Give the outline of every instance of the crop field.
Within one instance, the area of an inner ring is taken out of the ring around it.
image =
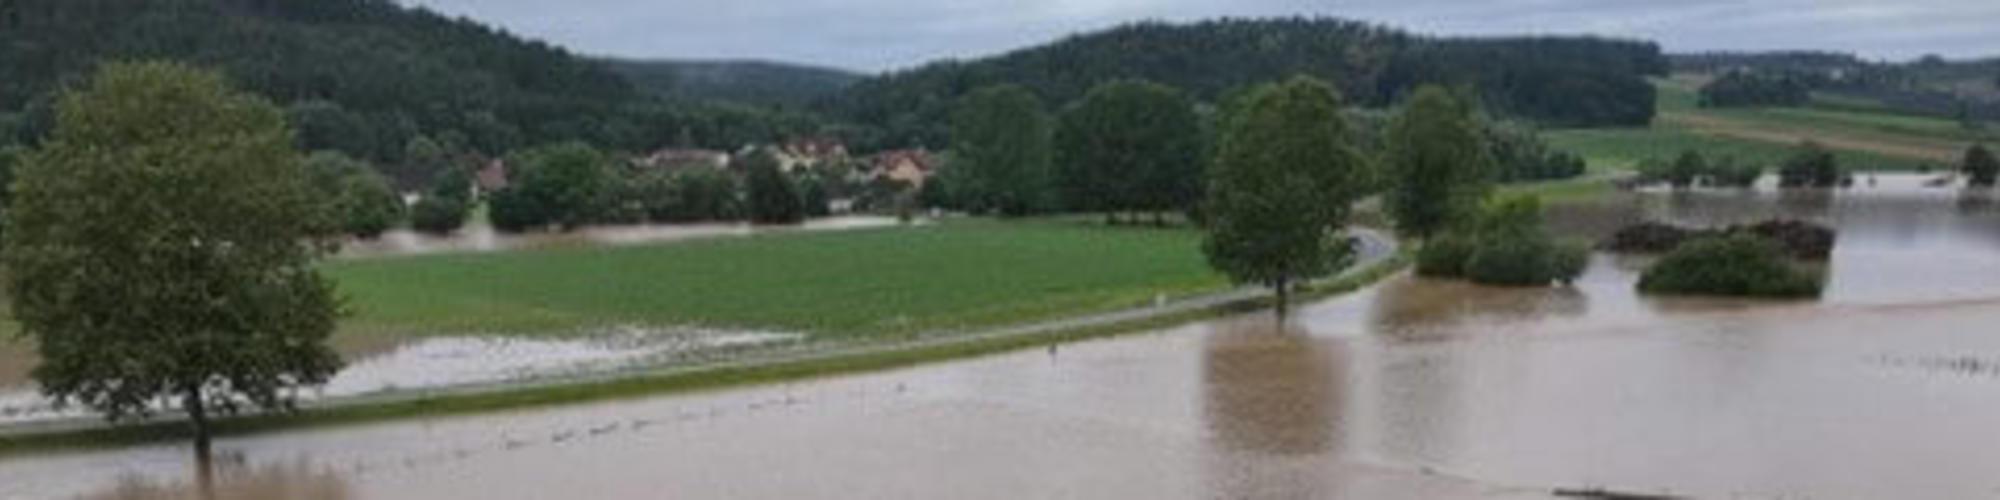
[[[955,221],[921,227],[724,239],[649,246],[581,248],[331,262],[326,269],[354,309],[343,334],[413,336],[444,334],[564,335],[615,325],[681,325],[802,332],[831,336],[892,335],[1020,322],[1147,303],[1160,294],[1175,295],[1224,288],[1227,281],[1208,269],[1199,251],[1199,233],[1184,229],[1111,228],[1056,221],[1013,222]]]
[[[1834,150],[1842,165],[1858,170],[1911,170],[1949,168],[1969,145],[1981,142],[2000,142],[2000,136],[1991,131],[1968,130],[1955,121],[1895,112],[1863,100],[1830,95],[1817,96],[1811,106],[1796,108],[1703,109],[1697,106],[1696,81],[1684,77],[1655,81],[1659,94],[1659,115],[1650,128],[1554,130],[1546,134],[1553,145],[1585,157],[1595,170],[1628,169],[1648,159],[1668,159],[1685,150],[1698,150],[1709,156],[1730,156],[1745,161],[1774,165],[1792,153],[1800,141],[1815,140]]]

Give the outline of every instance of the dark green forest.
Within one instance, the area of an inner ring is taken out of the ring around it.
[[[1312,76],[1332,83],[1347,101],[1370,107],[1386,107],[1420,84],[1432,83],[1475,89],[1486,108],[1497,114],[1554,126],[1641,125],[1653,118],[1654,90],[1644,77],[1665,74],[1669,66],[1653,43],[1592,38],[1431,38],[1368,23],[1334,19],[1291,18],[1263,20],[1226,19],[1189,24],[1143,23],[1068,38],[1054,43],[973,61],[944,61],[860,82],[827,107],[840,117],[880,128],[885,146],[940,145],[948,142],[948,116],[953,100],[975,89],[998,83],[1021,83],[1050,103],[1071,103],[1097,84],[1120,79],[1145,79],[1181,89],[1202,102],[1216,102],[1235,90],[1296,75]]]
[[[674,98],[723,101],[788,109],[803,109],[836,96],[848,87],[864,78],[861,74],[836,69],[763,61],[670,61],[607,59],[602,61],[613,71],[623,76],[640,90],[662,98]]]
[[[818,125],[809,115],[774,113],[750,106],[655,98],[605,66],[546,43],[524,39],[468,19],[449,17],[419,8],[405,8],[387,0],[0,0],[0,85],[0,128],[14,129],[15,139],[31,141],[47,130],[53,92],[106,60],[175,59],[222,70],[234,84],[287,106],[306,148],[336,150],[378,163],[400,163],[413,141],[423,138],[460,152],[495,156],[529,145],[581,139],[610,149],[639,150],[680,142],[726,148],[812,130]]]

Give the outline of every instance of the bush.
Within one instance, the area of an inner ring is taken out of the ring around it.
[[[801,222],[806,216],[806,206],[798,184],[780,169],[777,160],[764,153],[758,153],[745,160],[745,180],[750,218],[757,224],[793,224]]]
[[[1969,184],[1974,187],[1993,187],[2000,179],[2000,162],[1988,149],[1981,145],[1975,145],[1968,149],[1961,163],[1961,170],[1967,175]]]
[[[1426,243],[1418,252],[1416,258],[1416,273],[1420,276],[1442,278],[1456,278],[1463,277],[1465,264],[1475,249],[1474,243],[1462,238],[1440,237]]]
[[[460,197],[436,196],[428,196],[416,203],[412,210],[412,227],[418,231],[435,235],[448,235],[462,228],[470,211],[470,204]]]
[[[1638,285],[1641,292],[1653,294],[1791,298],[1816,297],[1821,293],[1822,284],[1815,274],[1798,269],[1787,259],[1784,249],[1776,242],[1756,236],[1743,234],[1731,236],[1701,239],[1689,242],[1646,269]]]
[[[1479,246],[1466,261],[1464,273],[1467,278],[1476,283],[1509,286],[1545,286],[1555,280],[1553,254],[1554,246],[1547,238],[1515,237],[1501,237],[1482,240]]]
[[[1437,238],[1424,246],[1417,255],[1417,272],[1420,276],[1446,278],[1462,277],[1481,284],[1509,286],[1545,286],[1553,282],[1569,284],[1582,274],[1589,264],[1590,249],[1587,245],[1571,243],[1558,244],[1544,230],[1539,200],[1533,197],[1502,198],[1487,204],[1470,232],[1470,238],[1449,236]]]
[[[1732,158],[1725,157],[1714,162],[1710,166],[1708,175],[1714,184],[1719,187],[1742,188],[1754,187],[1757,181],[1761,179],[1764,173],[1764,167],[1753,163],[1740,162]]]
[[[1797,152],[1782,165],[1779,171],[1781,186],[1787,188],[1831,188],[1841,186],[1844,177],[1835,157],[1830,151],[1817,143],[1809,141],[1802,144]]]

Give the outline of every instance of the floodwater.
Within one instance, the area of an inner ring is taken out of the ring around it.
[[[342,246],[339,258],[357,258],[454,253],[473,253],[561,247],[644,244],[708,238],[805,231],[832,231],[887,227],[901,224],[897,218],[872,216],[842,216],[810,220],[795,226],[759,226],[743,223],[666,224],[593,226],[566,233],[503,234],[486,224],[472,224],[450,236],[434,236],[403,229],[391,231],[374,240],[351,241]]]
[[[1592,488],[1710,498],[1992,498],[2000,493],[2000,333],[2000,211],[1901,179],[1881,179],[1877,187],[1814,200],[1766,194],[1643,195],[1561,210],[1551,218],[1564,230],[1593,233],[1638,216],[1711,223],[1763,213],[1809,217],[1841,227],[1827,297],[1815,303],[1643,298],[1631,292],[1639,260],[1602,255],[1574,289],[1503,290],[1405,277],[1301,309],[1288,323],[1253,313],[1143,334],[881,373],[747,389],[476,416],[306,430],[223,440],[212,473],[200,474],[184,444],[0,459],[0,498],[1420,498],[1540,498],[1557,488]]]

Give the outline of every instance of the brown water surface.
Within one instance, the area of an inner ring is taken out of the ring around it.
[[[1574,289],[1504,290],[1405,278],[1301,309],[1288,323],[1257,313],[1131,336],[874,374],[748,389],[487,415],[296,431],[224,440],[218,446],[234,464],[202,481],[184,445],[0,458],[0,498],[183,498],[195,491],[262,491],[274,482],[300,491],[240,496],[314,498],[1535,498],[1560,487],[1594,487],[1718,498],[1992,498],[2000,493],[2000,361],[2000,221],[1991,209],[1885,178],[1879,187],[1815,200],[1764,194],[1643,195],[1558,211],[1557,224],[1579,235],[1645,216],[1708,224],[1776,212],[1826,221],[1842,228],[1825,300],[1805,303],[1644,298],[1631,291],[1639,259],[1602,256]]]

